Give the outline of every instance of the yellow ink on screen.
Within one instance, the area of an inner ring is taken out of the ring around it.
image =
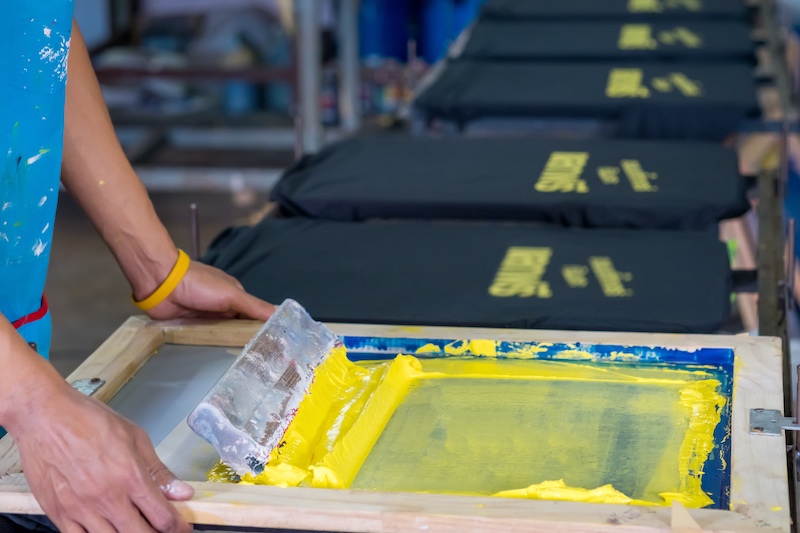
[[[701,488],[704,464],[714,448],[714,432],[726,401],[719,393],[720,383],[702,369],[689,370],[621,364],[455,356],[421,360],[402,354],[392,361],[352,363],[340,349],[317,369],[314,380],[293,421],[261,476],[244,478],[243,482],[274,485],[485,495],[505,497],[651,505],[667,505],[676,500],[691,508],[713,503]],[[230,480],[231,473],[221,466],[208,473],[215,480]],[[491,341],[463,341],[484,350]]]
[[[491,296],[498,297],[527,297],[550,298],[552,294],[549,283],[542,279],[552,256],[552,249],[543,247],[510,247],[507,251],[493,282],[488,291]]]
[[[567,192],[588,193],[588,185],[581,177],[589,158],[589,152],[561,152],[557,151],[551,153],[543,171],[534,187],[538,192]]]

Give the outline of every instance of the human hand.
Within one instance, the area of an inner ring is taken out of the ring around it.
[[[191,528],[169,501],[190,500],[194,491],[190,486],[178,480],[159,460],[148,436],[144,431],[103,404],[81,394],[64,384],[31,405],[31,412],[9,429],[19,449],[23,470],[33,493],[46,514],[63,533],[126,531],[137,533],[142,532],[187,533]]]
[[[163,302],[146,313],[152,318],[161,320],[192,317],[215,318],[227,318],[246,317],[266,321],[274,312],[275,306],[248,294],[238,280],[216,268],[192,261],[184,277],[170,296]]]

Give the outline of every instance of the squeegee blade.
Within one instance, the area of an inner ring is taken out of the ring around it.
[[[288,299],[283,302],[189,416],[187,422],[193,431],[216,448],[222,461],[231,467],[240,475],[247,473],[259,474],[273,449],[278,445],[312,380],[316,369],[340,342],[337,336],[322,324],[313,320],[303,307],[293,300]]]

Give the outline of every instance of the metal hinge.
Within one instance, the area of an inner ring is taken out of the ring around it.
[[[106,382],[105,380],[98,378],[92,378],[90,379],[80,379],[72,382],[71,386],[86,396],[93,396]]]
[[[789,431],[800,431],[800,426],[793,417],[784,417],[781,411],[777,410],[756,408],[750,410],[749,431],[751,435],[782,436],[782,430]]]

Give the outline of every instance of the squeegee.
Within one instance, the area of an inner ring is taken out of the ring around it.
[[[311,383],[316,369],[341,342],[336,335],[321,323],[314,321],[304,308],[293,300],[287,299],[278,307],[273,315],[249,342],[228,369],[190,414],[186,422],[194,432],[214,446],[223,462],[232,468],[239,475],[261,473],[273,449],[278,445]]]

